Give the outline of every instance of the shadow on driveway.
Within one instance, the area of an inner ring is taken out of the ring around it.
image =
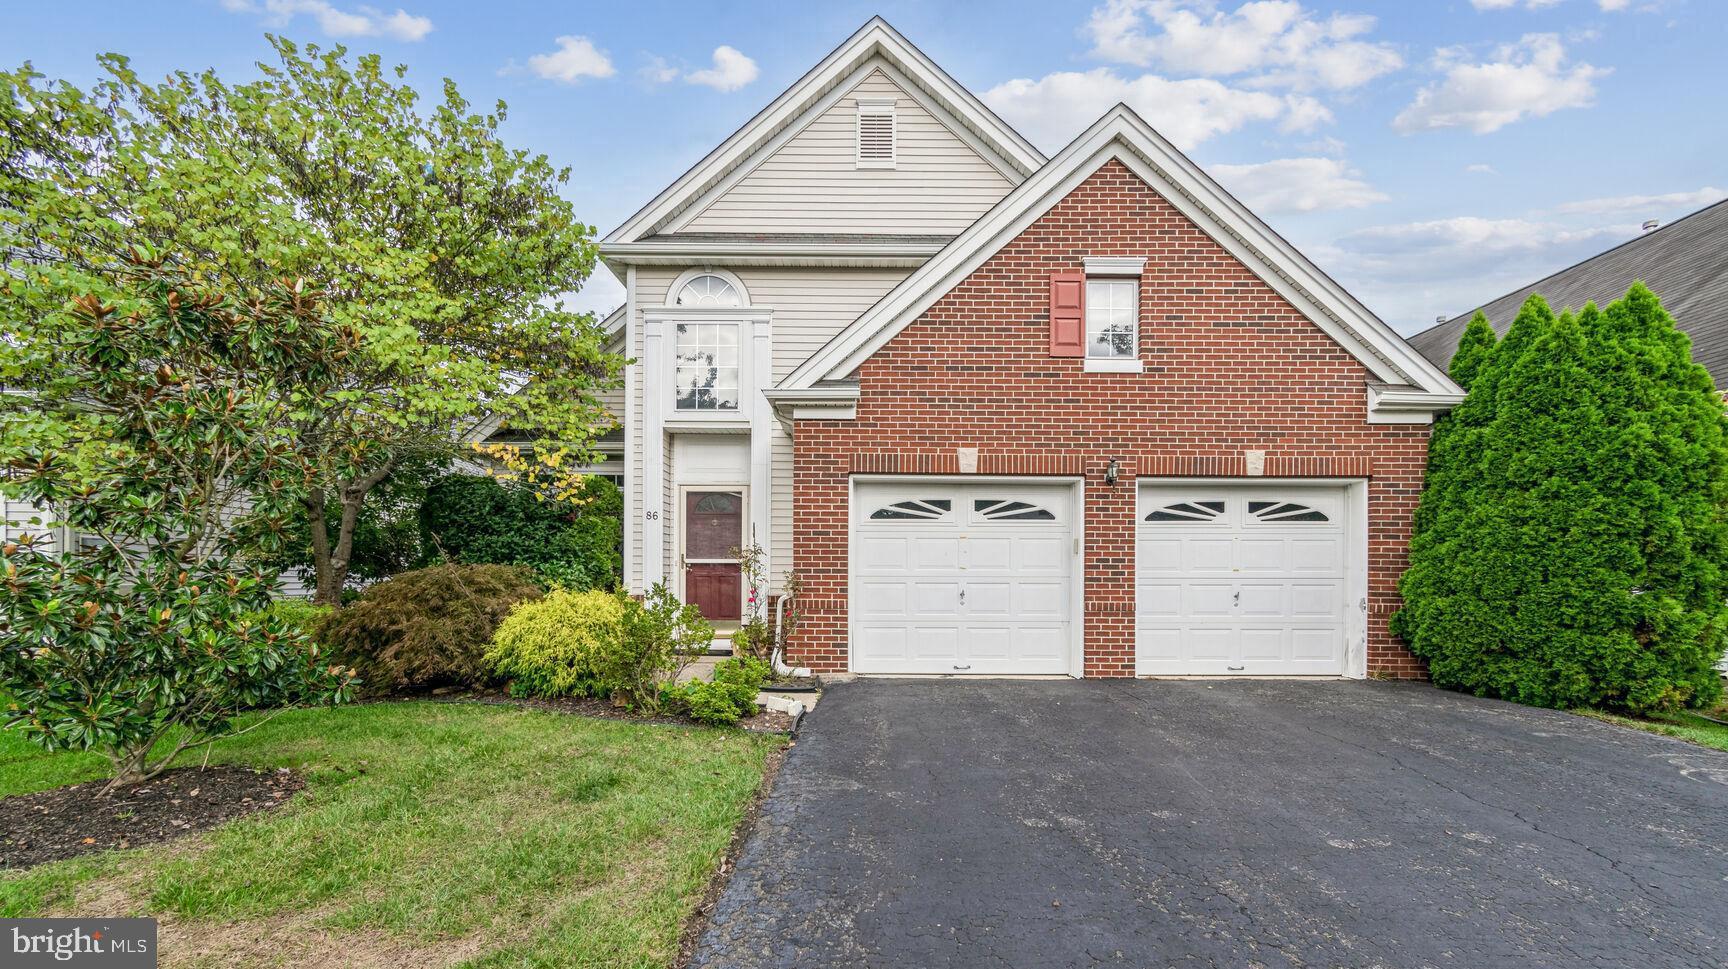
[[[805,726],[691,964],[706,967],[1376,966],[1555,966],[1652,967],[1728,965],[1728,754],[1573,716],[1445,693],[1423,685],[1364,682],[876,680],[832,686]]]

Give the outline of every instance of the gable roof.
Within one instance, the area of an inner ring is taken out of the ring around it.
[[[1504,335],[1528,295],[1539,293],[1556,308],[1580,308],[1588,301],[1603,305],[1623,297],[1634,280],[1641,280],[1654,291],[1692,342],[1693,359],[1709,370],[1718,387],[1728,386],[1728,200],[1721,201],[1491,301],[1480,308],[1498,334]],[[1472,310],[1411,337],[1409,342],[1438,366],[1448,366],[1466,323],[1475,314]]]
[[[1357,358],[1384,384],[1399,389],[1400,406],[1413,410],[1446,408],[1463,393],[1440,369],[1412,349],[1401,337],[1214,181],[1128,107],[1119,103],[958,237],[791,373],[779,386],[788,389],[808,388],[848,376],[868,357],[1106,162],[1120,160]]]
[[[1026,177],[1046,162],[1042,153],[882,19],[874,17],[731,136],[605,238],[604,244],[634,243],[662,230],[667,223],[737,170],[762,156],[775,138],[782,135],[874,58],[886,63],[962,125],[967,133],[1010,168],[1015,182]]]

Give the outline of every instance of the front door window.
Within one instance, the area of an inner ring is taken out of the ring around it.
[[[705,618],[712,622],[736,622],[742,618],[742,573],[737,554],[743,543],[743,492],[735,490],[688,490],[684,494],[683,551],[685,600],[696,606]]]

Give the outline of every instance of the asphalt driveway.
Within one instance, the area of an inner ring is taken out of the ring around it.
[[[875,680],[833,686],[809,718],[691,964],[701,966],[1060,967],[1064,966],[1651,967],[1728,965],[1728,754],[1563,714],[1468,698],[1413,684],[1264,681],[967,681]]]

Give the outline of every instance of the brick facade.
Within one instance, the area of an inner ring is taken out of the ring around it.
[[[1246,475],[1243,451],[1265,451],[1267,476],[1369,477],[1368,671],[1377,676],[1420,677],[1424,668],[1387,629],[1425,466],[1428,425],[1367,424],[1365,385],[1369,371],[1121,163],[1108,162],[891,340],[859,369],[861,396],[854,421],[797,420],[794,430],[794,564],[803,578],[801,621],[792,646],[797,661],[824,672],[847,666],[848,478],[853,473],[956,474],[956,448],[978,449],[978,474],[1084,475],[1086,508],[1084,671],[1087,676],[1130,676],[1134,674],[1135,501],[1137,481],[1152,477]],[[1086,256],[1144,256],[1139,337],[1144,374],[1084,373],[1082,359],[1049,356],[1048,281],[1051,272],[1080,270]],[[1104,483],[1105,464],[1122,459],[1118,484]]]

